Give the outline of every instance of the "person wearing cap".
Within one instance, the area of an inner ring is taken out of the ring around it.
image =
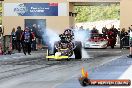
[[[31,45],[33,37],[33,34],[31,33],[29,28],[27,26],[22,34],[21,41],[22,39],[23,47],[23,51],[26,56],[26,53],[27,51],[30,56],[31,54]]]

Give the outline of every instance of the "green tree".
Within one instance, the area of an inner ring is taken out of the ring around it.
[[[119,13],[120,9],[119,8],[119,4],[112,4],[108,6],[101,6],[103,5],[99,6],[75,6],[75,12],[78,13],[77,17],[75,18],[76,22],[80,22],[93,21],[106,20],[110,19],[108,20],[115,19],[119,19]]]

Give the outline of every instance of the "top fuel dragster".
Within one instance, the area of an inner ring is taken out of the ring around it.
[[[47,60],[52,59],[58,60],[65,59],[70,60],[71,57],[74,53],[75,59],[81,59],[82,57],[82,43],[79,41],[74,41],[74,34],[72,30],[70,29],[66,29],[63,34],[61,34],[59,35],[60,39],[59,41],[54,42],[54,45],[53,46],[49,46],[47,50],[47,54],[46,58]]]

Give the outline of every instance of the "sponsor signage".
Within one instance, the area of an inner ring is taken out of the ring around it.
[[[58,3],[8,3],[4,4],[4,15],[7,16],[58,16]]]

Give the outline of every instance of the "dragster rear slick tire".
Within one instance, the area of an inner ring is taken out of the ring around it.
[[[80,41],[76,41],[75,44],[76,48],[74,49],[75,59],[81,59],[82,57],[82,43]]]

